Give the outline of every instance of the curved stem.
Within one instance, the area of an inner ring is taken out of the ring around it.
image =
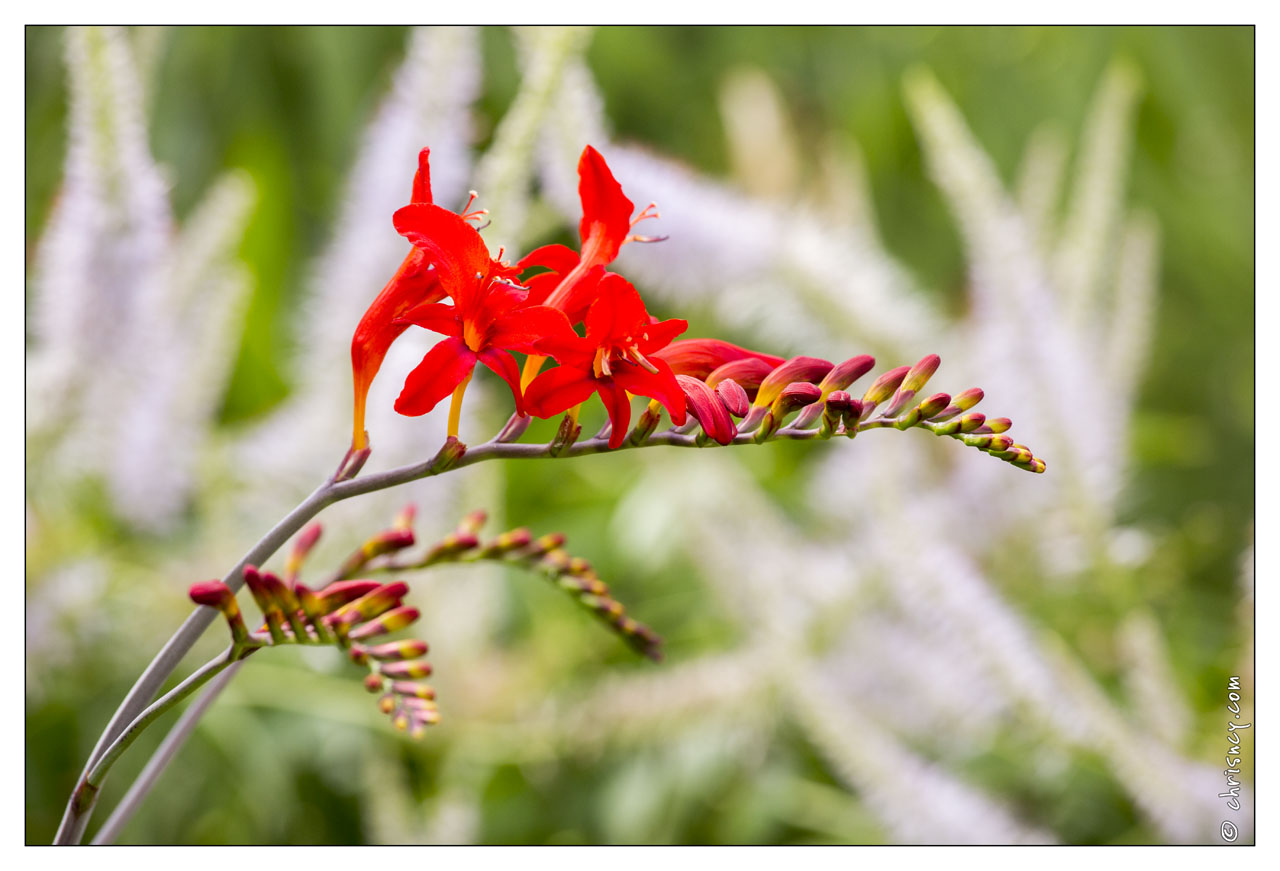
[[[324,508],[340,501],[489,460],[502,459],[527,459],[553,457],[551,444],[518,444],[490,441],[468,450],[451,463],[441,463],[438,458],[351,480],[325,482],[267,533],[222,580],[234,592],[243,585],[243,567],[248,564],[261,565]],[[95,746],[68,804],[53,843],[58,844],[79,844],[98,796],[96,787],[85,791],[100,761],[137,716],[219,613],[214,608],[203,606],[196,609],[159,652],[124,699]],[[637,445],[626,442],[616,450],[663,445],[688,448],[705,447],[694,435],[668,431],[653,434]],[[570,457],[611,451],[607,439],[593,438],[577,442],[553,456]],[[819,437],[818,431],[782,428],[771,439],[810,439]],[[136,792],[129,790],[134,804],[139,803],[154,782],[154,776]],[[229,681],[229,677],[208,689],[208,704]],[[740,434],[732,444],[753,444],[753,434]]]
[[[200,719],[216,698],[244,664],[243,658],[232,664],[214,678],[201,695],[190,705],[164,739],[126,794],[96,834],[92,842],[95,846],[112,844],[172,759],[185,743]]]
[[[213,607],[201,606],[195,610],[162,648],[135,683],[100,736],[79,778],[79,783],[84,783],[106,749],[129,723],[142,711],[198,639],[219,614]],[[235,591],[243,584],[243,567],[248,564],[260,564],[272,555],[292,536],[325,507],[333,503],[332,482],[325,482],[295,508],[249,550],[222,581]],[[93,801],[78,807],[74,794],[68,804],[54,841],[55,845],[79,843],[93,807]]]

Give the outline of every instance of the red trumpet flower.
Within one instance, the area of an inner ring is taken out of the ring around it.
[[[432,410],[440,400],[452,393],[455,397],[449,423],[449,435],[456,435],[460,400],[477,362],[483,363],[509,383],[519,413],[524,414],[518,367],[508,351],[532,353],[535,343],[548,337],[577,338],[564,314],[550,306],[528,304],[528,290],[507,281],[513,270],[491,259],[480,235],[461,217],[436,206],[410,205],[395,213],[395,225],[403,235],[436,257],[440,282],[454,300],[453,306],[433,301],[415,306],[394,323],[414,324],[450,337],[434,346],[407,378],[394,409],[407,416],[419,416]]]
[[[641,220],[658,217],[652,203],[633,219],[634,205],[626,196],[598,151],[589,145],[584,148],[579,163],[579,192],[583,215],[579,227],[581,255],[564,245],[554,244],[535,249],[517,263],[517,269],[522,272],[534,267],[545,267],[551,271],[527,278],[525,282],[531,291],[531,302],[542,303],[564,311],[573,325],[581,322],[597,297],[602,269],[614,260],[623,244],[631,240],[654,241],[648,238],[631,235],[632,227]],[[527,361],[523,380],[526,385],[535,377],[545,358],[534,356]]]
[[[441,285],[437,271],[426,250],[415,246],[410,251],[395,274],[366,311],[354,333],[351,346],[354,385],[353,450],[363,449],[367,444],[364,423],[367,394],[391,344],[409,325],[396,322],[414,305],[439,301],[447,295],[447,290]],[[411,203],[431,205],[432,201],[429,170],[429,149],[423,148],[419,155],[419,165],[413,181]]]
[[[606,273],[598,285],[598,297],[585,315],[586,336],[551,336],[536,343],[535,349],[557,359],[561,365],[536,377],[525,390],[525,408],[533,415],[545,418],[559,414],[587,400],[593,392],[599,394],[607,409],[612,426],[609,445],[612,450],[623,444],[630,421],[630,394],[645,395],[662,403],[677,426],[686,421],[685,397],[669,365],[660,359],[651,360],[647,357],[666,346],[687,327],[687,321],[675,319],[653,323],[634,287],[618,274]]]

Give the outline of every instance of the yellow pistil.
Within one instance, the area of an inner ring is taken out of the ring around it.
[[[464,379],[455,389],[452,395],[447,432],[448,436],[456,438],[459,431],[461,408],[463,397],[474,373],[472,371]]]

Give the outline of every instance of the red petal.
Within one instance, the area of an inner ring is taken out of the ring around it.
[[[737,432],[728,411],[711,388],[701,381],[686,375],[677,375],[676,379],[687,400],[689,412],[698,420],[705,433],[721,445],[727,445],[732,442]]]
[[[429,148],[422,148],[418,157],[418,168],[415,174],[412,191],[411,203],[418,204],[432,204],[429,164]]]
[[[407,312],[394,323],[401,324],[413,324],[435,332],[441,333],[447,336],[460,337],[462,332],[455,306],[439,303],[429,303],[416,306]]]
[[[643,329],[639,347],[640,352],[647,355],[667,346],[679,335],[686,331],[688,327],[688,320],[678,319],[671,319],[650,324]]]
[[[540,418],[549,418],[561,413],[589,398],[596,389],[596,383],[589,372],[573,367],[559,366],[537,376],[524,391],[524,404],[527,413]]]
[[[749,357],[761,359],[775,367],[783,363],[784,358],[757,352],[716,339],[685,339],[674,342],[655,353],[670,364],[674,372],[700,379],[705,378],[709,373],[728,362]]]
[[[579,263],[579,254],[563,244],[550,244],[533,250],[516,264],[516,269],[521,272],[533,267],[538,266],[549,268],[554,273],[565,274],[572,270]]]
[[[642,299],[631,283],[617,273],[605,273],[599,285],[597,300],[591,305],[585,319],[586,337],[598,346],[610,344],[621,345],[626,337],[638,337],[648,326],[648,316]]]
[[[636,365],[620,361],[613,364],[613,379],[631,393],[657,399],[667,410],[673,423],[678,427],[686,422],[686,404],[684,394],[671,369],[663,360],[652,361],[658,369],[658,373],[651,373]]]
[[[431,349],[416,368],[408,375],[401,393],[395,403],[395,410],[402,415],[417,416],[430,412],[440,400],[452,394],[454,390],[472,371],[476,362],[476,355],[459,338],[449,338],[440,342]]]
[[[578,167],[580,179],[579,190],[583,211],[580,227],[583,260],[593,265],[606,264],[612,261],[629,233],[634,205],[623,193],[621,187],[611,173],[603,157],[589,144],[582,154]]]
[[[364,412],[368,391],[391,344],[408,326],[394,323],[416,304],[436,302],[446,296],[435,271],[427,268],[424,251],[413,247],[400,267],[366,311],[354,332],[351,347],[354,393],[353,446],[364,447]]]
[[[455,302],[466,307],[471,301],[470,296],[479,286],[474,277],[478,274],[485,279],[490,273],[492,264],[487,247],[478,232],[458,215],[438,206],[427,204],[413,204],[397,210],[392,217],[397,231],[425,253],[428,261],[434,265],[442,285]]]
[[[596,383],[597,391],[605,406],[612,426],[609,441],[609,449],[617,449],[625,440],[628,434],[631,411],[631,403],[626,390],[618,382],[611,380],[602,380]]]
[[[538,305],[520,308],[496,318],[487,338],[487,344],[493,347],[517,351],[523,353],[534,353],[536,344],[543,340],[562,341],[578,338],[564,313],[551,307]]]
[[[513,357],[507,352],[491,348],[487,348],[478,354],[478,359],[486,366],[505,380],[511,389],[513,394],[517,414],[524,415],[523,399],[520,389],[520,371]]]

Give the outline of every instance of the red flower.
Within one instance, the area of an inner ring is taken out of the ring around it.
[[[646,357],[664,347],[688,327],[686,321],[676,319],[652,323],[641,298],[632,285],[619,275],[605,272],[597,287],[597,298],[585,315],[586,336],[552,336],[536,343],[535,349],[556,358],[561,365],[536,377],[525,390],[525,408],[533,415],[545,418],[559,414],[587,400],[593,392],[599,394],[606,407],[612,425],[609,446],[616,449],[625,439],[630,421],[630,393],[657,399],[667,410],[676,426],[686,421],[684,394],[666,362]]]
[[[397,211],[393,219],[398,230],[433,258],[441,285],[455,302],[451,305],[431,301],[416,306],[394,323],[398,325],[414,324],[450,337],[437,344],[409,375],[394,408],[408,417],[429,413],[445,396],[457,395],[450,417],[449,435],[456,435],[458,404],[477,362],[483,363],[510,384],[518,412],[524,414],[517,364],[508,351],[533,352],[535,342],[548,337],[576,338],[564,314],[553,307],[528,304],[529,291],[507,280],[514,270],[492,260],[482,239],[464,218],[433,205],[411,205]]]
[[[589,145],[584,148],[579,163],[579,193],[583,213],[579,227],[581,255],[564,245],[554,244],[535,249],[516,264],[520,273],[534,267],[546,267],[549,271],[524,280],[531,292],[530,301],[545,304],[564,311],[573,325],[581,322],[596,298],[603,268],[614,260],[623,244],[632,239],[651,241],[631,234],[634,225],[641,220],[658,217],[652,203],[633,219],[634,205],[626,196],[598,151]],[[536,376],[546,357],[532,356],[526,363],[523,380],[526,385]]]
[[[447,291],[441,284],[435,267],[424,249],[415,246],[405,258],[398,270],[366,311],[354,333],[351,346],[354,390],[353,451],[366,447],[364,423],[367,394],[391,344],[409,325],[396,322],[414,305],[439,301],[447,295]],[[414,178],[411,203],[429,205],[432,201],[428,161],[429,149],[423,148],[419,155],[419,166]]]

